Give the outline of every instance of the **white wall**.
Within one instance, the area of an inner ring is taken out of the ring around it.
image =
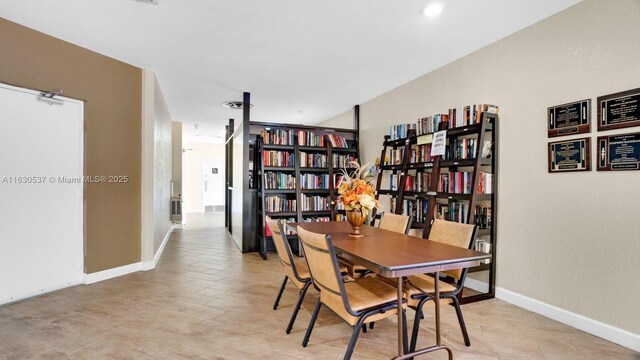
[[[187,142],[183,145],[185,149],[190,149],[185,152],[184,165],[184,172],[183,189],[184,193],[183,200],[184,211],[187,213],[192,212],[204,212],[203,197],[203,162],[209,160],[225,161],[225,144],[220,144]],[[225,188],[221,188],[220,191],[223,192]]]
[[[379,154],[383,137],[392,123],[411,122],[420,117],[471,103],[488,102],[500,105],[497,282],[499,287],[635,334],[640,334],[640,314],[637,297],[640,290],[640,277],[636,276],[640,265],[640,172],[595,172],[547,174],[547,142],[546,109],[550,106],[588,98],[592,99],[594,109],[597,96],[640,87],[640,0],[601,1],[588,0],[361,105],[361,145],[364,161],[373,161]],[[353,116],[351,111],[324,122],[323,126],[340,126]],[[593,123],[591,135],[592,143],[598,135],[640,130],[640,128],[598,133]]]
[[[153,71],[144,68],[143,74],[143,143],[142,212],[142,261],[149,261],[153,259],[171,228],[170,213],[170,185],[172,173],[172,123],[170,114],[159,84]]]
[[[174,185],[172,196],[178,197],[183,192],[182,188],[183,176],[183,160],[182,122],[172,122],[172,178]]]

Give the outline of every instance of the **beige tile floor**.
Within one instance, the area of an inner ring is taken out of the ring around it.
[[[220,225],[220,215],[193,215],[189,217],[190,225],[172,235],[160,262],[155,270],[137,273],[87,286],[78,286],[0,307],[0,359],[274,359],[341,359],[350,335],[350,328],[329,310],[322,310],[308,348],[302,348],[300,344],[317,296],[312,290],[304,303],[292,334],[286,335],[284,331],[297,295],[293,287],[287,288],[277,312],[271,308],[281,280],[278,263],[275,256],[264,262],[255,254],[241,255]],[[463,305],[463,309],[473,345],[467,349],[463,344],[453,309],[446,305],[443,309],[444,342],[453,348],[455,359],[500,359],[640,359],[640,355],[624,348],[498,300]],[[389,359],[395,354],[396,325],[392,318],[377,323],[375,330],[361,335],[353,359]],[[429,345],[433,336],[432,316],[423,322],[419,344]],[[429,359],[446,359],[444,352],[421,357]]]

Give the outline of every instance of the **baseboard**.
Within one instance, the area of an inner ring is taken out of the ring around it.
[[[489,291],[489,284],[485,282],[484,282],[471,278],[467,275],[466,280],[465,278],[464,286],[473,290],[483,293],[488,293]]]
[[[557,307],[528,297],[503,288],[498,287],[496,290],[496,297],[512,304],[544,316],[565,324],[615,343],[635,351],[640,352],[640,335],[615,327]]]
[[[73,286],[82,284],[81,278],[77,280],[70,282],[49,287],[36,292],[30,293],[21,294],[17,296],[13,296],[9,298],[0,299],[0,306],[15,302],[36,296],[43,295],[43,294],[59,290]]]
[[[148,271],[154,269],[159,261],[161,256],[168,241],[170,237],[176,226],[177,225],[172,225],[169,229],[164,238],[160,246],[155,255],[153,260],[147,261],[141,263],[141,271]]]
[[[93,273],[89,274],[84,274],[83,279],[83,283],[87,285],[95,283],[117,277],[125,275],[142,270],[142,262],[137,262],[139,263],[135,263],[119,267]]]

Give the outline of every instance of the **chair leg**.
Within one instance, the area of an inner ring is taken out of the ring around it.
[[[422,309],[424,305],[429,298],[422,298],[416,308],[416,313],[414,319],[411,341],[409,350],[412,352],[415,351],[417,340],[420,322],[423,317]]]
[[[462,333],[465,344],[468,348],[471,345],[469,337],[464,320],[460,306],[458,298],[456,296],[452,296],[448,298],[450,298],[453,300],[454,304],[454,308],[455,308],[458,319]]]
[[[361,329],[364,324],[365,317],[361,317],[356,324],[353,329],[352,337],[351,338],[346,352],[344,358],[344,360],[350,360],[356,344]]]
[[[278,306],[280,300],[286,285],[288,278],[289,277],[285,276],[278,294],[273,307],[273,310],[276,310]]]
[[[301,346],[305,347],[307,346],[310,336],[316,321],[319,312],[322,305],[322,304],[319,298],[313,311],[313,313],[306,332]]]
[[[365,333],[367,333],[367,328],[366,324],[363,324],[361,328],[362,328],[362,332]]]
[[[373,322],[369,323],[369,329],[374,329],[375,323],[376,322]]]
[[[407,353],[408,353],[408,345],[407,320],[407,315],[405,310],[401,310],[403,311],[403,325],[402,323],[403,329],[403,347],[405,355]]]
[[[286,331],[287,334],[290,334],[291,331],[296,318],[309,286],[310,286],[311,282],[309,280],[304,286],[299,295],[299,297],[291,317],[288,325]]]

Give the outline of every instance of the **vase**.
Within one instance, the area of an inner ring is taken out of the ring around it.
[[[353,228],[353,233],[348,234],[351,237],[363,237],[364,235],[360,233],[360,227],[366,220],[366,216],[363,215],[361,211],[357,210],[350,210],[346,212],[346,216],[347,220]]]

